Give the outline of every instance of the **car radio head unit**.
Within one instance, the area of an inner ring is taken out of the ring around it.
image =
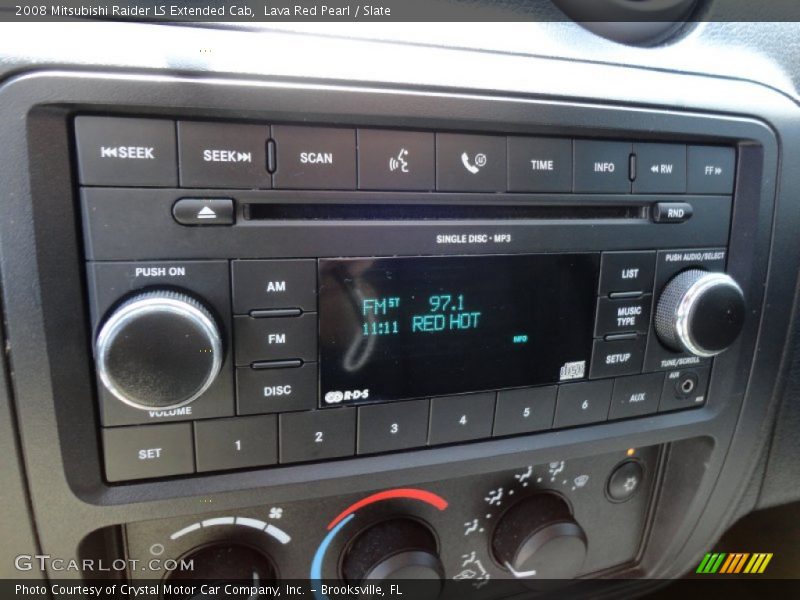
[[[726,272],[736,152],[732,146],[616,139],[608,140],[460,132],[85,116],[74,118],[106,479],[112,482],[334,459],[532,433],[704,406],[714,356],[735,342],[746,313],[742,290]]]
[[[545,254],[498,256],[366,259],[324,259],[319,262],[320,391],[323,405],[425,397],[582,379],[586,374],[591,355],[600,255],[596,254]]]

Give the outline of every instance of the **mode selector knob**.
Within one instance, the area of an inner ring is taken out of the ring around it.
[[[691,269],[680,273],[668,282],[660,296],[655,315],[655,330],[663,344],[675,351],[687,352],[700,357],[711,357],[725,350],[736,340],[743,326],[746,309],[743,292],[735,280],[725,273]]]
[[[542,492],[524,499],[511,506],[501,517],[493,533],[491,547],[497,561],[517,577],[543,579],[570,579],[581,573],[587,550],[587,539],[583,530],[575,520],[567,503],[562,497],[554,493]]]
[[[95,357],[98,375],[109,392],[126,404],[139,409],[170,409],[189,404],[209,388],[220,371],[223,355],[223,345],[218,327],[211,313],[198,301],[185,294],[168,290],[154,290],[135,295],[118,306],[103,323],[96,338]]]

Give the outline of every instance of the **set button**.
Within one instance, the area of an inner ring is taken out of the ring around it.
[[[185,474],[194,472],[194,452],[191,423],[172,423],[168,424],[104,429],[103,434],[106,479],[111,482],[162,477]]]

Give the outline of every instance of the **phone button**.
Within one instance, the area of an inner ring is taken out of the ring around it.
[[[502,192],[507,190],[506,171],[506,138],[501,136],[466,135],[456,134],[436,134],[436,189],[440,191],[484,192]]]

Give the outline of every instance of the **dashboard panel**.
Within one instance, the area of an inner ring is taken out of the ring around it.
[[[1,234],[4,303],[19,445],[40,548],[55,556],[135,559],[191,557],[214,571],[226,553],[255,565],[260,577],[363,582],[412,570],[484,598],[520,593],[535,578],[618,578],[613,594],[635,584],[625,579],[679,577],[737,517],[756,505],[778,402],[797,271],[792,169],[797,106],[789,95],[754,81],[530,56],[307,36],[310,42],[340,55],[371,48],[370,65],[402,49],[431,63],[411,76],[400,66],[379,79],[367,68],[356,77],[342,61],[324,81],[309,63],[300,82],[275,69],[256,79],[225,72],[223,58],[213,77],[165,71],[47,69],[12,75],[0,90],[0,131],[9,143],[0,171],[7,192]],[[279,47],[308,34],[212,31],[218,41],[250,36]],[[678,319],[679,306],[698,305],[713,286],[714,301],[700,319]],[[483,67],[481,80],[464,79],[465,58]]]

